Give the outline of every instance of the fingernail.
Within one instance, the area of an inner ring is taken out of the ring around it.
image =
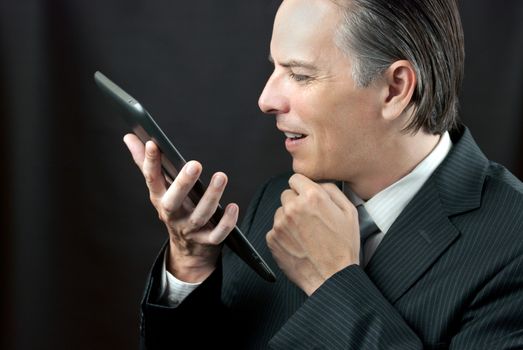
[[[197,174],[198,170],[198,169],[195,163],[189,163],[187,166],[186,170],[187,174],[193,176]]]
[[[233,214],[235,214],[237,209],[237,207],[233,205],[231,207],[230,205],[227,209],[227,212],[232,215]]]
[[[223,176],[218,175],[217,177],[216,175],[213,181],[215,187],[217,188],[221,187],[224,183],[224,179]]]
[[[153,141],[147,141],[145,144],[145,149],[149,152],[151,153],[156,152],[156,147],[154,147],[155,145]]]

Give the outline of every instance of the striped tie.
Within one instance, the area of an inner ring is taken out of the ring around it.
[[[364,247],[365,243],[369,237],[381,231],[379,229],[368,213],[363,204],[359,204],[356,208],[358,212],[358,216],[360,231],[360,264],[363,268],[365,264],[364,251]]]

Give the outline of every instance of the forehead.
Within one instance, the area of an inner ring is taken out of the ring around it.
[[[275,19],[271,44],[271,52],[277,61],[280,56],[284,59],[297,55],[304,59],[311,60],[315,60],[320,56],[333,50],[335,46],[335,33],[341,18],[339,7],[334,4],[331,0],[284,0],[278,11]]]

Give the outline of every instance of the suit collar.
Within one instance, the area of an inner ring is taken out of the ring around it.
[[[451,134],[451,138],[454,144],[454,148],[449,154],[440,167],[436,171],[433,176],[438,188],[441,202],[446,213],[450,216],[474,209],[480,207],[482,189],[484,182],[488,165],[488,160],[475,142],[468,128],[462,128]]]
[[[408,205],[393,224],[376,251],[365,270],[369,276],[390,302],[394,302],[403,295],[458,238],[460,233],[449,220],[450,216],[472,210],[480,206],[481,192],[488,162],[475,143],[467,128],[462,128],[456,132],[451,134],[454,146],[446,158]]]

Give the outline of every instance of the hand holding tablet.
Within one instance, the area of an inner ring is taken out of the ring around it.
[[[155,145],[149,143],[146,149],[154,153],[159,150],[161,154],[161,167],[166,178],[171,182],[175,180],[180,170],[185,166],[186,162],[179,152],[165,135],[154,120],[141,104],[119,87],[101,73],[96,71],[94,78],[97,84],[104,94],[114,101],[121,115],[129,125],[139,140],[145,145],[149,141],[153,141]],[[262,277],[268,281],[274,282],[276,276],[236,225],[225,239],[224,243]],[[187,188],[186,192],[187,196],[196,206],[205,195],[209,198],[214,195],[220,197],[226,182],[226,174],[215,174],[210,186],[217,185],[207,190],[199,178],[195,178],[194,186]],[[209,220],[211,234],[221,235],[212,231],[218,224],[224,215],[224,209],[216,202],[217,207]],[[196,162],[191,162],[185,169],[196,167],[194,176],[198,175],[202,167]],[[188,182],[190,178],[190,170],[178,181]],[[179,198],[173,198],[174,202],[179,201]],[[157,191],[166,191],[160,187]],[[207,200],[201,202],[212,203]],[[229,219],[230,215],[223,220]]]

